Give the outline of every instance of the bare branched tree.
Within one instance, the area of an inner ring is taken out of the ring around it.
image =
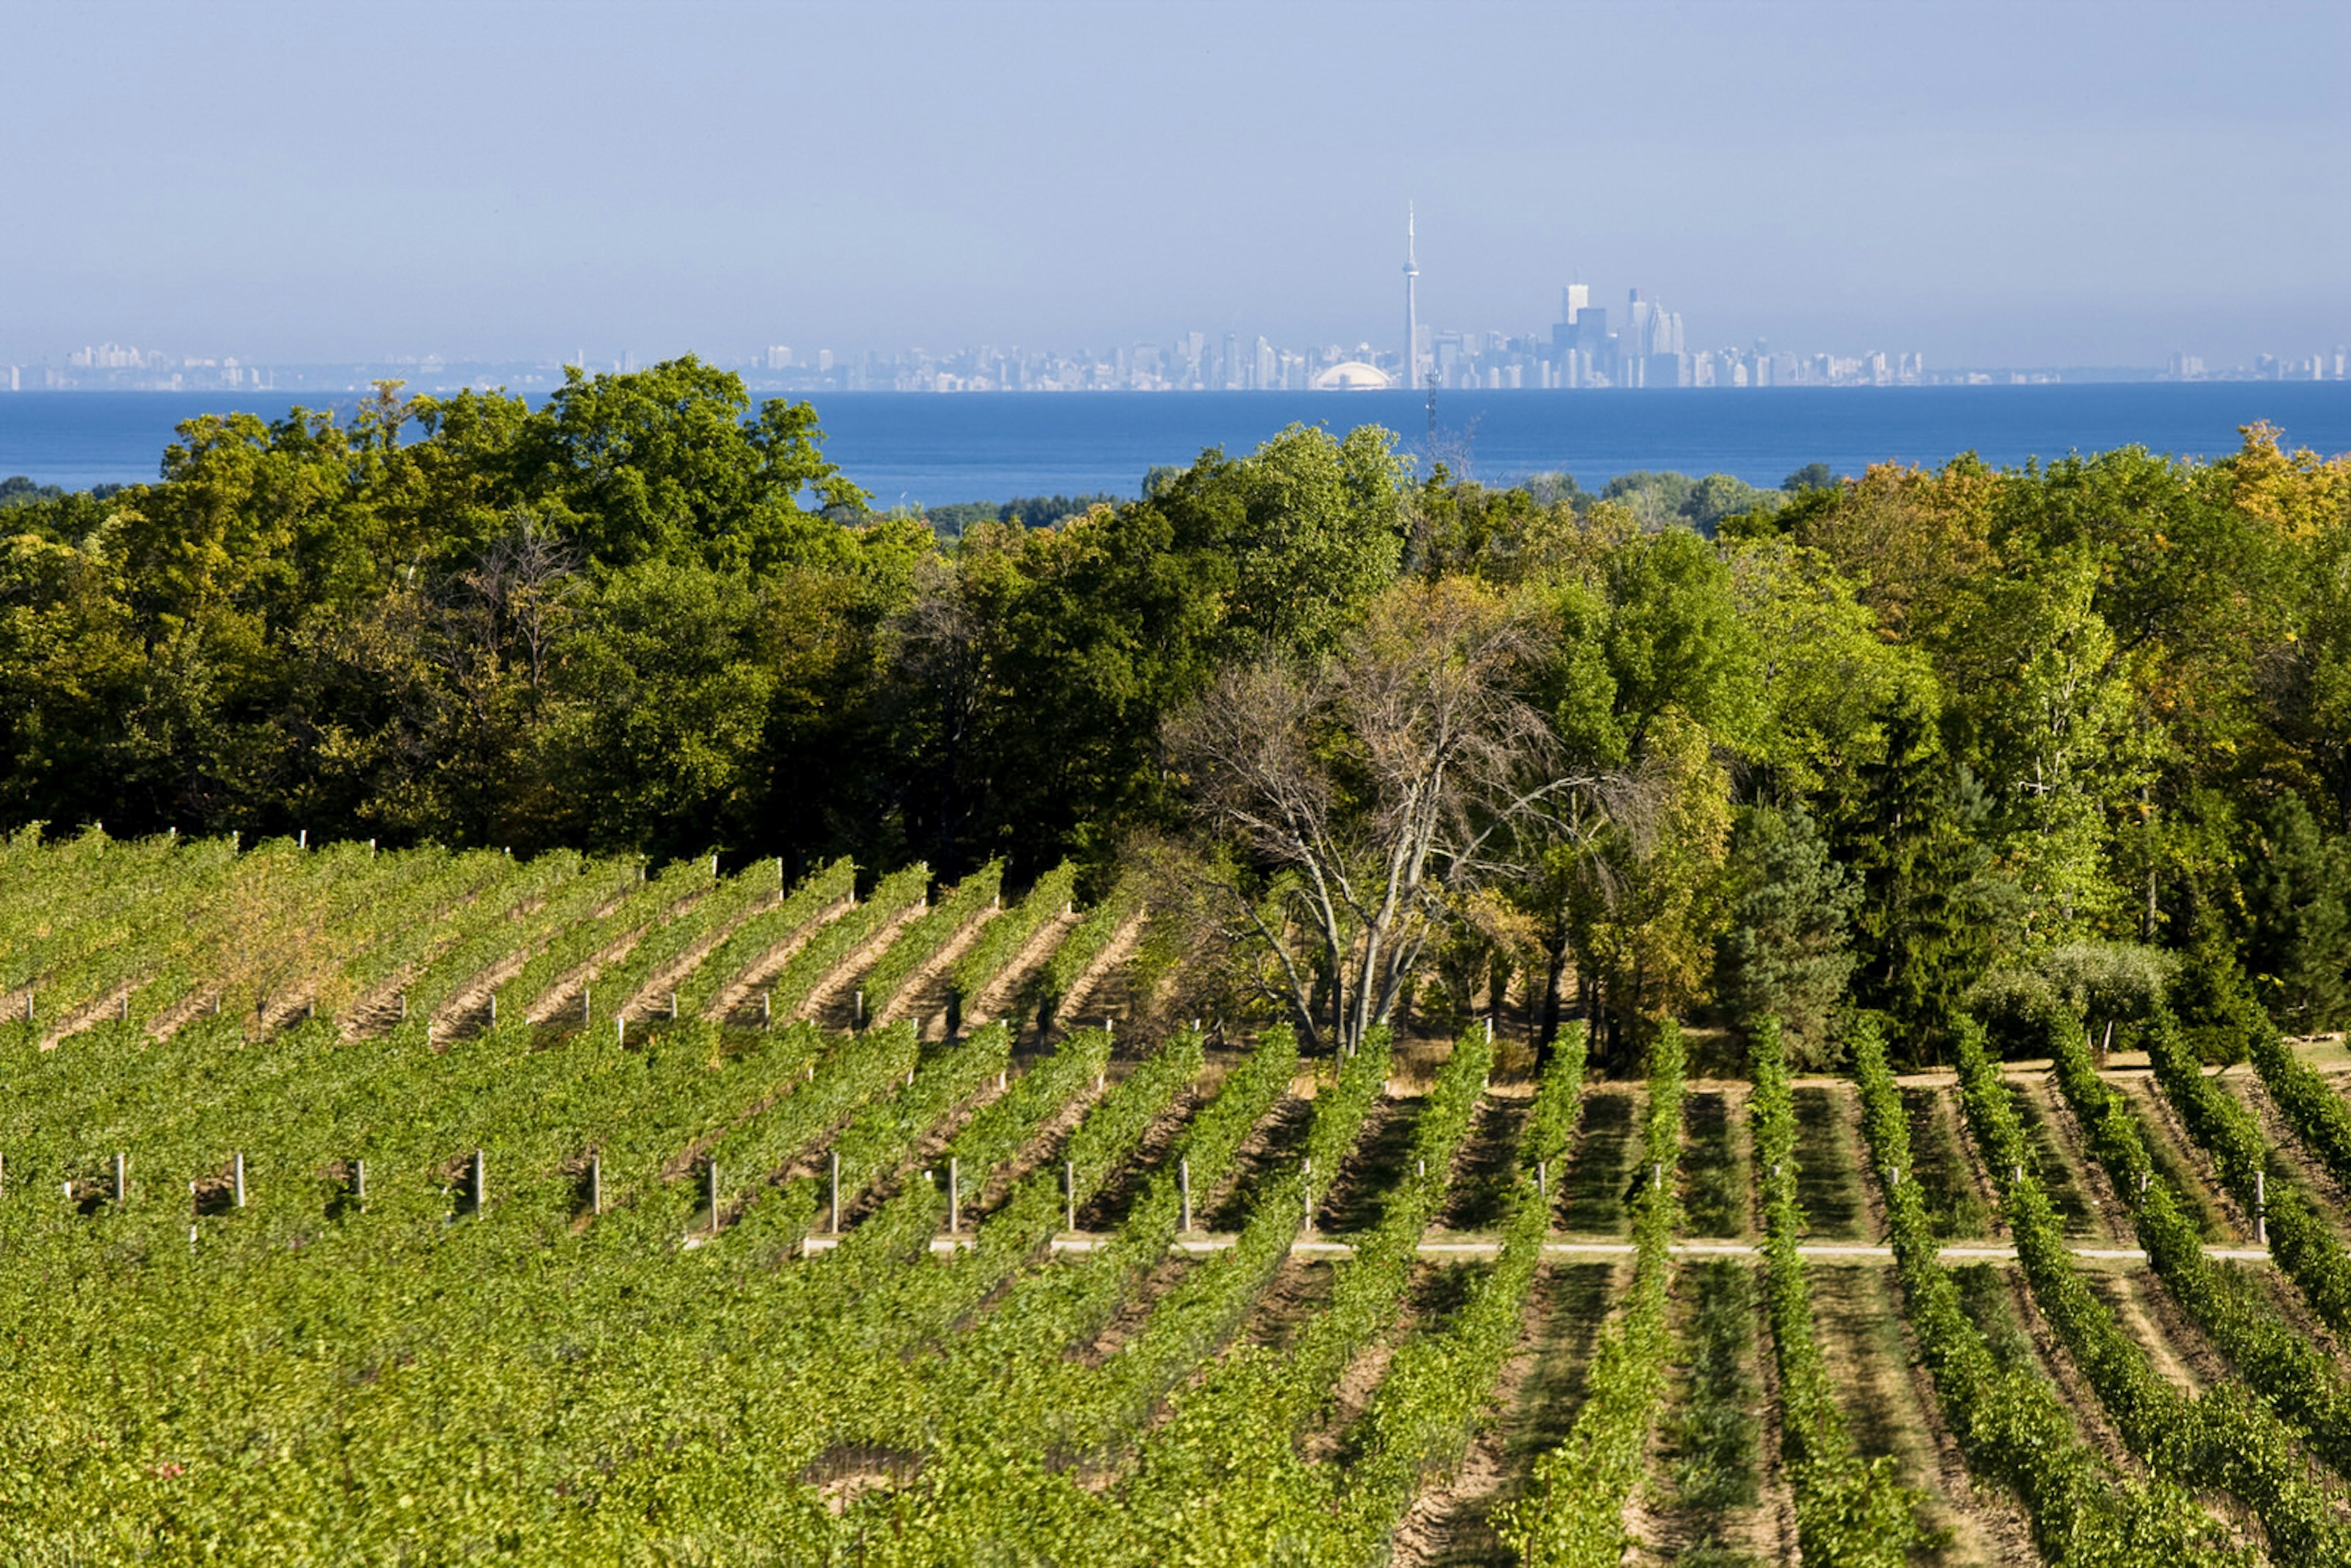
[[[1171,750],[1193,783],[1201,824],[1213,841],[1206,876],[1228,942],[1262,956],[1254,982],[1317,1046],[1351,1053],[1372,1028],[1388,1021],[1425,950],[1479,886],[1527,874],[1542,841],[1580,820],[1570,804],[1605,797],[1604,775],[1558,770],[1545,719],[1520,693],[1531,651],[1524,629],[1483,591],[1456,580],[1393,590],[1334,658],[1314,666],[1280,656],[1230,670],[1170,728]]]
[[[573,552],[533,514],[518,508],[508,519],[508,527],[489,541],[474,565],[449,580],[439,604],[437,654],[455,683],[470,695],[517,674],[534,695],[550,677],[553,651],[569,621],[577,581]]]

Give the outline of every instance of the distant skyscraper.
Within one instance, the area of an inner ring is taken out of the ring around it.
[[[1404,267],[1405,285],[1405,330],[1403,362],[1405,385],[1416,389],[1421,382],[1419,336],[1416,311],[1416,280],[1418,274],[1416,255],[1416,222],[1413,207],[1408,203],[1407,220],[1407,259]]]

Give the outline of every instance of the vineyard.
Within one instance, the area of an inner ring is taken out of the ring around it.
[[[0,1556],[7,1561],[1007,1563],[2134,1565],[2351,1563],[2351,1082],[2249,1013],[2238,1068],[2213,1073],[2160,1008],[2121,1026],[2043,1007],[2028,1030],[1959,1023],[1952,1065],[1916,1072],[1866,1013],[1846,1031],[1847,1072],[1799,1074],[1768,1019],[1740,1033],[1656,1028],[1635,1075],[1604,1076],[1572,1020],[1545,1050],[1513,1006],[1440,1039],[1404,1027],[1318,1053],[1289,1028],[1188,1019],[1133,887],[1081,901],[1073,867],[1009,886],[998,865],[942,885],[920,864],[875,876],[841,861],[789,881],[780,864],[539,855],[26,831],[0,842]]]

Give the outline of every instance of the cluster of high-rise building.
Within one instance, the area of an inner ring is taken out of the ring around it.
[[[2209,368],[2203,357],[2177,351],[2168,361],[2162,379],[2177,381],[2232,380],[2290,381],[2342,381],[2351,378],[2351,350],[2338,343],[2331,352],[2283,356],[2261,354],[2252,366],[2217,371]]]
[[[772,344],[731,364],[756,392],[1138,392],[1745,388],[2048,382],[2061,379],[2053,371],[1942,371],[1930,377],[1919,352],[1800,353],[1767,344],[1693,346],[1682,315],[1633,287],[1619,307],[1597,301],[1583,281],[1562,287],[1559,319],[1542,333],[1442,329],[1421,319],[1416,222],[1408,208],[1403,334],[1392,343],[1281,345],[1257,332],[1186,330],[1171,340],[1072,351],[978,345],[934,354],[922,349],[844,354]],[[283,364],[265,370],[234,359],[179,357],[110,342],[71,351],[61,365],[0,366],[0,390],[96,388],[144,389],[363,390],[374,376],[405,379],[418,392],[496,384],[526,392],[560,385],[568,366],[592,368],[584,350],[562,361],[445,361],[438,356],[399,357],[360,364]],[[2351,358],[2339,344],[2331,354],[2261,358],[2255,365],[2210,371],[2201,357],[2176,352],[2162,371],[2096,371],[2091,379],[2344,381]],[[609,362],[615,372],[636,369],[637,356],[626,352]]]
[[[263,372],[234,357],[193,357],[109,342],[71,350],[61,364],[0,365],[0,390],[165,390],[265,389],[269,385]]]
[[[1562,288],[1561,319],[1544,334],[1437,329],[1420,319],[1416,224],[1408,212],[1405,331],[1395,345],[1280,345],[1261,334],[1186,332],[1168,342],[1144,341],[1098,351],[1068,352],[983,345],[935,355],[922,349],[837,359],[827,350],[808,360],[781,346],[768,348],[750,369],[763,382],[778,390],[1013,391],[1347,391],[1390,388],[1479,390],[1894,385],[1925,381],[1924,357],[1917,353],[1800,354],[1766,344],[1691,348],[1682,316],[1633,288],[1620,311],[1593,302],[1589,286],[1574,282]]]

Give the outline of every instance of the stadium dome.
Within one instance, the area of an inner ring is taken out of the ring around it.
[[[1315,374],[1310,381],[1310,389],[1316,391],[1365,391],[1388,389],[1393,383],[1389,375],[1372,365],[1359,361],[1348,361],[1332,366]]]

